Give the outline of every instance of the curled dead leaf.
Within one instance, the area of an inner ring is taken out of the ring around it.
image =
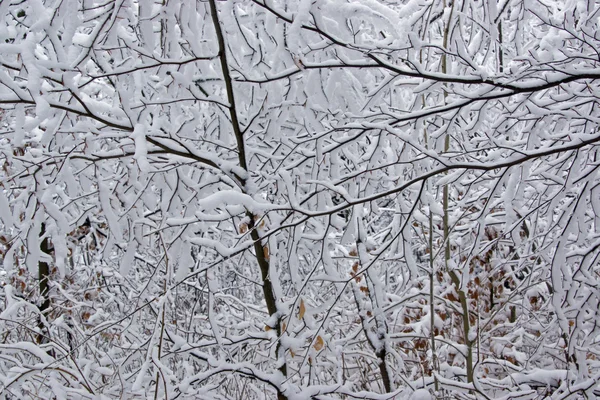
[[[258,222],[258,227],[260,228],[264,228],[266,224],[266,220],[264,217],[257,215],[254,216],[254,222],[256,227],[256,223]]]
[[[324,342],[323,338],[319,335],[315,340],[314,344],[313,346],[316,351],[320,351],[324,346]]]
[[[300,302],[299,308],[298,319],[303,319],[304,315],[305,315],[306,309],[303,299],[301,299]]]

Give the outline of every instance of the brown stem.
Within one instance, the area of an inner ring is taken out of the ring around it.
[[[36,341],[40,344],[45,342],[44,334],[42,333],[44,329],[43,316],[47,316],[47,313],[50,307],[49,290],[48,282],[50,274],[50,269],[49,264],[45,261],[40,260],[38,264],[38,281],[40,297],[42,301],[39,307],[40,315],[38,326],[40,330]],[[51,255],[51,246],[48,238],[44,237],[41,242],[40,246],[41,252],[47,255]],[[46,232],[44,223],[42,222],[40,235],[44,236]]]

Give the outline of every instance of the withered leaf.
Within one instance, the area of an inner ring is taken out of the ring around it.
[[[314,344],[313,346],[315,350],[320,351],[324,346],[324,342],[323,338],[319,335],[315,340]]]
[[[306,309],[303,299],[301,299],[300,302],[298,315],[298,319],[303,319],[304,315],[305,315]]]

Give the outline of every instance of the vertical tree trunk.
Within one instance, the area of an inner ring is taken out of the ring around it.
[[[38,344],[47,343],[49,338],[42,332],[45,330],[45,325],[42,319],[47,316],[47,313],[50,307],[49,288],[48,284],[50,273],[50,266],[46,261],[40,260],[38,263],[38,282],[40,298],[39,309],[41,315],[40,315],[38,323],[39,332],[37,338]],[[47,255],[51,255],[51,245],[48,238],[44,237],[40,244],[40,249],[43,254]],[[46,232],[44,223],[42,223],[41,228],[40,237],[44,236]]]
[[[444,256],[445,260],[445,267],[448,272],[458,294],[462,311],[463,333],[463,339],[468,353],[465,355],[466,363],[467,382],[473,382],[473,341],[471,341],[469,336],[470,330],[469,311],[469,307],[467,295],[464,289],[461,289],[461,280],[458,274],[454,270],[449,270],[448,266],[451,255],[451,247],[449,235],[449,184],[443,185],[443,231],[445,242]],[[447,23],[445,28],[443,42],[443,49],[447,51],[450,28],[455,4],[453,1]],[[446,54],[442,54],[441,66],[443,74],[447,74],[447,59]],[[450,150],[450,137],[447,133],[444,139],[444,154]],[[444,90],[444,101],[448,93]]]
[[[228,109],[232,127],[237,146],[239,164],[246,172],[248,169],[244,137],[238,117],[233,87],[233,81],[230,75],[226,53],[227,49],[224,36],[220,24],[215,0],[209,0],[210,10],[219,48],[219,56],[229,105]],[[277,314],[277,309],[276,298],[269,274],[269,261],[262,240],[255,224],[256,215],[249,211],[246,214],[249,220],[248,227],[252,239],[254,243],[255,257],[261,273],[262,288],[268,313],[272,316]],[[284,378],[287,376],[287,366],[284,360],[283,348],[279,339],[275,349],[276,357],[276,363],[281,363],[277,368]],[[281,317],[278,317],[274,327],[278,338],[282,335],[281,322]],[[287,396],[277,389],[277,400],[287,400]],[[242,185],[242,190],[246,192],[246,182],[243,178],[239,180]]]

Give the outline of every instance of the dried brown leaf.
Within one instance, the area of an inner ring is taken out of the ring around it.
[[[324,341],[322,337],[321,336],[317,336],[317,338],[316,338],[313,346],[316,351],[320,351],[324,346]]]
[[[298,319],[303,319],[304,315],[305,315],[306,309],[303,299],[301,299],[300,302],[298,315]]]

